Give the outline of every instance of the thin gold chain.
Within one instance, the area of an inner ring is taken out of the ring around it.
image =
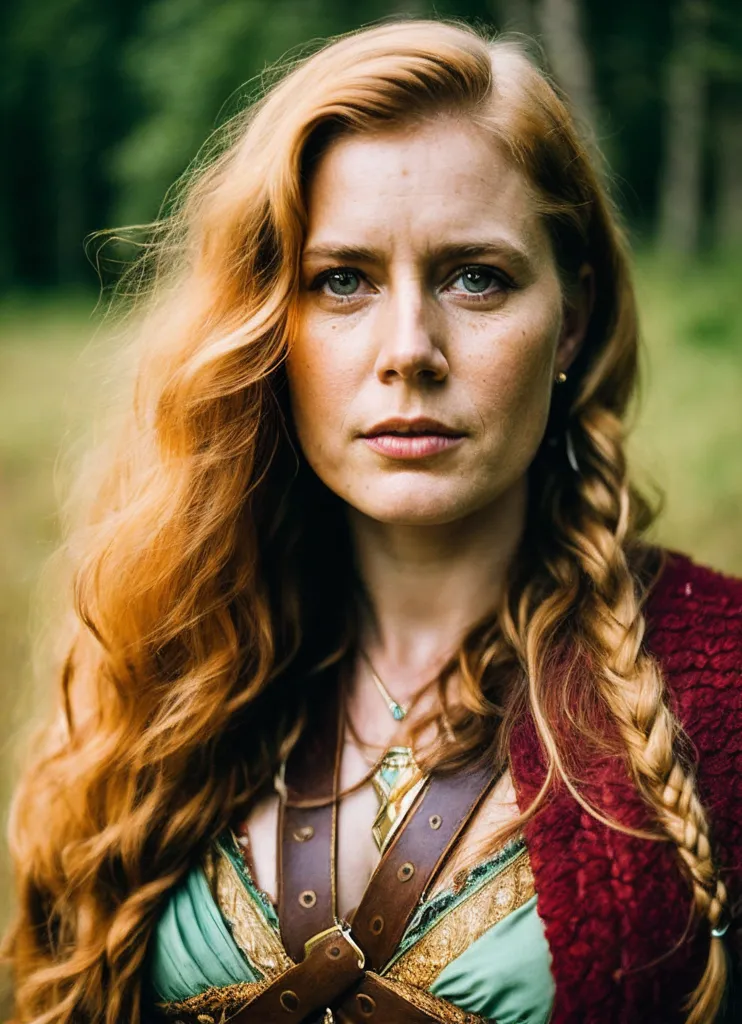
[[[399,721],[406,717],[408,709],[399,702],[395,700],[389,692],[381,679],[365,649],[359,648],[360,653],[369,668],[372,678],[376,686],[395,720]]]

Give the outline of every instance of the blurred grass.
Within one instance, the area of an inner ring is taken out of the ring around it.
[[[742,575],[742,299],[742,254],[717,254],[686,268],[662,262],[646,254],[636,260],[636,274],[646,345],[644,394],[630,448],[631,460],[641,480],[654,479],[666,493],[668,504],[655,532],[658,539],[722,570]],[[43,712],[49,690],[45,681],[34,683],[30,662],[35,626],[32,610],[39,600],[38,582],[40,569],[58,541],[59,527],[55,490],[55,464],[60,447],[66,447],[86,428],[96,395],[87,345],[97,325],[91,315],[95,300],[80,296],[63,299],[19,299],[0,302],[0,556],[3,569],[0,585],[0,692],[5,700],[7,730],[0,753],[0,800],[5,810],[15,776],[14,737],[33,713]],[[7,856],[3,843],[0,856],[1,893],[9,893]],[[0,898],[0,926],[7,920],[11,900]]]
[[[36,680],[30,663],[36,631],[36,611],[40,596],[39,572],[58,542],[60,533],[55,492],[57,452],[84,428],[91,405],[90,381],[80,365],[81,354],[94,332],[91,314],[95,301],[88,296],[69,296],[62,299],[35,296],[6,299],[0,303],[0,567],[0,690],[6,726],[0,741],[0,806],[5,827],[9,800],[32,715],[44,719],[50,688],[46,681]],[[11,911],[10,870],[5,841],[0,844],[0,928],[4,929]],[[0,980],[0,1012],[6,1021],[10,1012],[9,983],[5,974]]]
[[[636,261],[636,278],[644,340],[644,380],[635,430],[628,449],[637,480],[654,479],[666,496],[665,506],[654,532],[657,539],[725,572],[742,574],[742,252],[713,253],[698,263],[685,267],[645,255]]]
[[[59,526],[55,496],[55,469],[59,448],[66,446],[73,433],[83,428],[90,405],[89,384],[79,366],[80,353],[94,331],[90,313],[94,303],[89,297],[43,298],[5,300],[0,306],[0,565],[0,685],[7,726],[0,749],[0,799],[4,811],[12,784],[16,737],[29,718],[30,695],[35,689],[30,660],[32,650],[40,570],[59,540]],[[0,877],[5,881],[6,853],[4,842],[0,847]],[[6,919],[4,900],[0,900],[0,924]]]

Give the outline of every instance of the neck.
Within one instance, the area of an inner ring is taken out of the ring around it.
[[[461,520],[439,525],[403,525],[378,522],[351,510],[350,523],[357,564],[368,600],[368,613],[361,626],[361,641],[381,677],[396,699],[403,702],[434,675],[455,649],[468,629],[500,603],[506,573],[522,533],[525,517],[526,487],[523,479],[492,504]]]

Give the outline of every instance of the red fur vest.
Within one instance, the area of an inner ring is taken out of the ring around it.
[[[671,1024],[685,1020],[681,1004],[701,977],[708,949],[709,923],[694,921],[684,939],[692,909],[691,887],[681,872],[675,845],[632,838],[593,819],[561,788],[526,828],[540,911],[551,953],[556,995],[552,1024]],[[738,966],[742,931],[742,581],[730,579],[673,554],[653,589],[647,607],[647,645],[663,669],[671,704],[694,746],[698,764],[698,787],[712,826],[712,845],[729,892],[733,921],[724,941]],[[645,810],[620,758],[605,758],[592,772],[583,792],[590,802],[626,824],[640,825],[647,819]],[[513,737],[512,770],[521,806],[527,805],[544,779],[544,766],[533,722],[529,718]]]

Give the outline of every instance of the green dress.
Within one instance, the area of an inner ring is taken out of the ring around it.
[[[539,914],[528,854],[523,838],[518,837],[470,870],[464,883],[421,900],[391,961],[379,972],[388,982],[442,1022],[495,1021],[499,1024],[544,1024],[550,1017],[554,994],[549,952]],[[158,1012],[176,1020],[183,1012],[199,1015],[203,1024],[229,1017],[293,964],[282,945],[275,907],[253,882],[232,832],[224,832],[171,895],[154,933],[148,965],[148,983]]]

